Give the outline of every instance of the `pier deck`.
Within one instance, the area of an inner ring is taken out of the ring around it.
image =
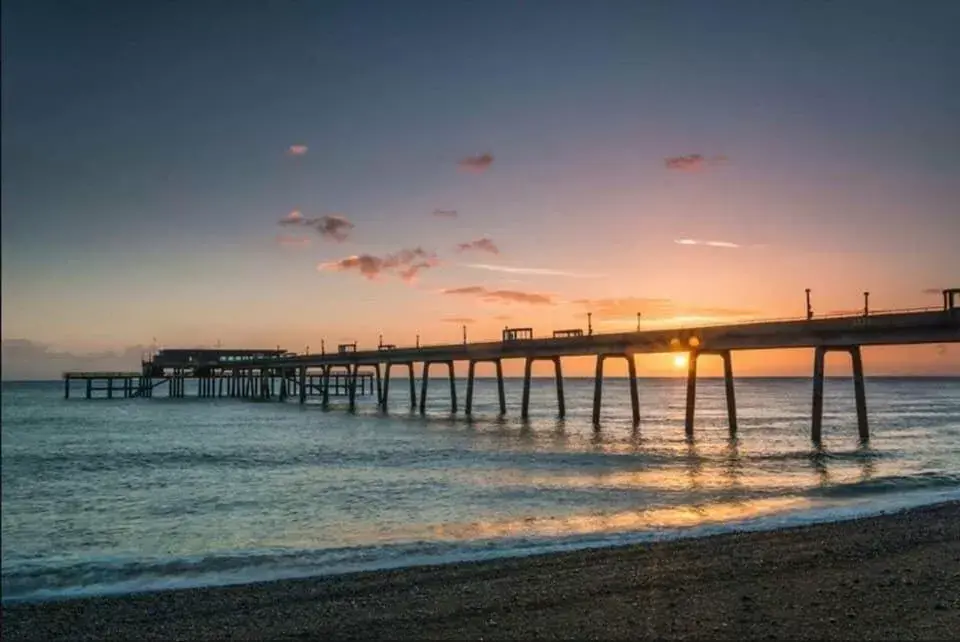
[[[730,434],[736,434],[737,423],[732,356],[733,351],[799,348],[814,348],[812,418],[811,437],[819,443],[822,430],[824,362],[827,351],[847,352],[852,360],[859,435],[863,441],[869,438],[861,347],[960,342],[960,308],[956,304],[960,289],[944,290],[944,307],[880,312],[829,317],[756,321],[735,324],[597,334],[576,329],[554,332],[551,337],[535,338],[531,328],[506,329],[502,341],[425,345],[401,346],[380,344],[376,349],[360,350],[355,343],[341,345],[336,353],[296,354],[280,349],[255,350],[167,349],[142,362],[142,373],[64,373],[67,398],[71,379],[86,379],[88,399],[91,395],[91,381],[107,379],[108,396],[113,394],[113,379],[124,379],[125,396],[152,396],[154,387],[167,382],[170,397],[183,397],[185,379],[197,379],[198,397],[222,396],[285,400],[294,395],[304,404],[310,395],[320,396],[326,408],[331,396],[347,396],[350,410],[355,411],[357,396],[375,393],[381,411],[388,410],[391,371],[395,365],[408,370],[410,408],[425,413],[431,365],[444,366],[449,381],[451,413],[459,411],[454,362],[468,363],[465,412],[471,415],[476,365],[489,362],[495,366],[501,415],[506,413],[502,360],[525,359],[521,416],[528,417],[532,363],[541,359],[554,362],[558,415],[565,416],[562,357],[596,357],[593,422],[600,423],[604,361],[611,358],[627,360],[634,425],[641,421],[634,355],[682,351],[688,353],[687,396],[685,427],[688,436],[693,436],[698,358],[706,354],[722,357]],[[419,405],[416,388],[415,364],[421,364]]]

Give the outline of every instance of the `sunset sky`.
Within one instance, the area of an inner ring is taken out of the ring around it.
[[[960,2],[851,0],[845,2],[435,1],[332,2],[69,2],[4,0],[2,12],[2,327],[5,378],[21,360],[36,358],[61,365],[79,354],[116,350],[132,369],[143,346],[225,345],[319,350],[320,342],[398,343],[459,341],[465,323],[471,339],[495,339],[504,325],[532,326],[538,334],[585,325],[590,310],[596,332],[634,328],[638,311],[647,327],[803,315],[806,286],[818,313],[858,309],[868,289],[874,309],[939,305],[934,289],[960,285],[960,44]],[[960,373],[957,346],[867,350],[867,373]],[[741,374],[808,374],[811,355],[803,351],[737,356]],[[642,373],[676,372],[669,356],[647,358]],[[571,362],[572,373],[589,371],[587,362]]]

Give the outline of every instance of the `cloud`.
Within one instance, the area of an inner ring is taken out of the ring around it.
[[[415,280],[421,270],[432,268],[438,264],[438,260],[435,254],[418,247],[411,249],[405,249],[380,257],[368,254],[350,256],[333,262],[322,263],[317,266],[318,271],[350,271],[355,270],[369,280],[374,280],[384,274],[392,274],[407,282]]]
[[[490,271],[518,274],[540,275],[547,276],[560,276],[576,278],[601,278],[605,275],[599,274],[595,274],[579,273],[561,270],[544,268],[520,267],[505,266],[488,264],[474,263],[462,264],[465,267]]]
[[[476,320],[472,318],[466,317],[450,317],[442,319],[443,322],[455,324],[460,325],[468,325],[475,324]]]
[[[465,157],[458,162],[459,167],[461,171],[473,173],[484,173],[492,164],[495,158],[489,153],[486,153],[477,155]]]
[[[724,248],[739,248],[742,246],[733,242],[714,240],[701,240],[695,239],[683,238],[674,240],[674,243],[681,245],[692,246],[706,246]]]
[[[922,294],[929,295],[941,295],[944,288],[926,288],[922,290]]]
[[[494,254],[499,254],[499,250],[493,241],[486,237],[467,242],[457,244],[457,250],[461,252],[474,250],[488,252]]]
[[[495,320],[502,321],[508,321],[512,319],[512,315],[501,314],[500,315],[496,315],[492,318]]]
[[[664,164],[667,169],[676,171],[691,172],[697,172],[703,170],[709,165],[720,165],[729,162],[729,157],[722,155],[716,155],[709,159],[698,153],[664,158]]]
[[[281,235],[276,238],[277,243],[282,246],[289,247],[303,247],[307,246],[311,243],[310,238],[282,235]]]
[[[469,286],[465,287],[441,290],[443,294],[449,295],[475,296],[484,301],[491,302],[520,303],[535,305],[554,305],[555,301],[552,295],[541,293],[534,293],[511,290],[491,290],[481,286]]]
[[[344,242],[355,225],[344,217],[339,215],[325,215],[318,217],[304,217],[300,211],[294,210],[278,221],[280,226],[299,226],[313,228],[322,236],[340,242]]]
[[[585,299],[576,300],[571,302],[592,313],[595,319],[620,319],[624,320],[635,319],[638,311],[644,319],[669,319],[702,320],[716,318],[743,318],[757,315],[757,311],[748,309],[690,305],[685,305],[669,299],[663,298],[626,297],[620,298]]]
[[[456,218],[458,215],[458,211],[454,209],[435,209],[432,214],[437,217],[446,218]]]
[[[295,144],[288,147],[288,153],[293,156],[301,156],[305,155],[308,151],[308,146],[301,144]]]

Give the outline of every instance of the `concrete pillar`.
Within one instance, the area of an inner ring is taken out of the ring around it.
[[[92,380],[88,378],[87,380],[86,378],[86,399],[91,399],[92,397]]]
[[[498,395],[500,411],[500,415],[502,416],[506,414],[506,407],[503,372],[502,367],[502,360],[498,358],[495,362],[498,390]]]
[[[723,360],[725,389],[727,408],[729,433],[730,437],[735,437],[738,431],[736,406],[732,362],[732,355],[731,351],[727,350],[721,354]]]
[[[425,414],[426,406],[428,384],[429,376],[430,362],[424,362],[422,371],[421,392],[420,403],[419,408],[420,414]]]
[[[869,431],[866,405],[864,377],[860,346],[852,346],[850,349],[854,382],[855,397],[857,413],[859,438],[863,442],[869,441]]]
[[[633,354],[625,354],[624,356],[627,361],[628,367],[628,382],[630,387],[630,391],[632,414],[632,420],[634,427],[640,424],[640,411],[635,359]]]
[[[475,369],[476,361],[471,359],[468,363],[468,369],[465,408],[465,414],[469,417],[472,413],[472,407],[474,388]]]
[[[452,360],[447,363],[449,376],[450,395],[451,405],[451,413],[455,414],[458,410],[457,395],[455,374],[455,370],[454,368],[455,364]]]
[[[356,396],[359,365],[354,363],[350,369],[348,382],[349,410],[351,413],[356,411]]]
[[[380,400],[380,405],[381,409],[385,414],[388,410],[388,403],[390,379],[391,369],[394,364],[388,361],[384,363],[383,383],[382,396]]]
[[[301,366],[298,373],[299,377],[299,387],[298,391],[299,397],[299,402],[301,405],[306,403],[307,394],[306,379],[306,366]]]
[[[528,356],[525,360],[524,373],[523,388],[521,412],[521,418],[524,420],[528,419],[529,412],[530,390],[532,374],[532,366],[534,359]]]
[[[383,387],[382,378],[381,365],[379,362],[375,364],[376,390],[378,407],[383,408]]]
[[[417,401],[415,381],[414,363],[409,361],[408,365],[409,377],[409,386],[410,406],[411,410],[415,410],[417,406]]]
[[[332,365],[327,365],[323,367],[322,375],[323,379],[322,388],[322,407],[325,409],[329,407],[330,379]]]
[[[820,444],[822,439],[823,397],[825,356],[826,351],[825,347],[820,346],[815,349],[814,358],[813,389],[812,412],[812,426],[811,435],[812,441],[816,444]]]
[[[71,381],[69,376],[64,377],[64,398],[69,400],[70,394],[70,387]]]
[[[287,400],[288,394],[288,390],[287,371],[284,369],[280,371],[281,377],[279,387],[279,401],[283,402]]]
[[[599,427],[602,395],[603,375],[603,364],[605,356],[601,354],[597,356],[595,376],[595,384],[593,406],[593,423],[595,427]]]
[[[113,399],[114,380],[112,377],[107,377],[107,399]]]
[[[688,354],[688,369],[686,393],[685,433],[688,437],[692,437],[694,433],[694,426],[696,395],[697,373],[697,363],[699,355],[699,351],[693,350]]]
[[[557,395],[558,411],[558,416],[561,418],[565,417],[565,403],[564,386],[561,361],[561,357],[555,357],[553,358],[555,369],[555,382]]]

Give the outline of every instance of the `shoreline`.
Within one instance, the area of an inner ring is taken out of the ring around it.
[[[950,639],[960,627],[960,502],[953,501],[867,517],[772,530],[737,532],[611,547],[237,585],[3,604],[3,639],[116,639],[331,638],[336,639],[419,638],[576,638],[711,637],[851,639],[914,637],[925,639]]]

